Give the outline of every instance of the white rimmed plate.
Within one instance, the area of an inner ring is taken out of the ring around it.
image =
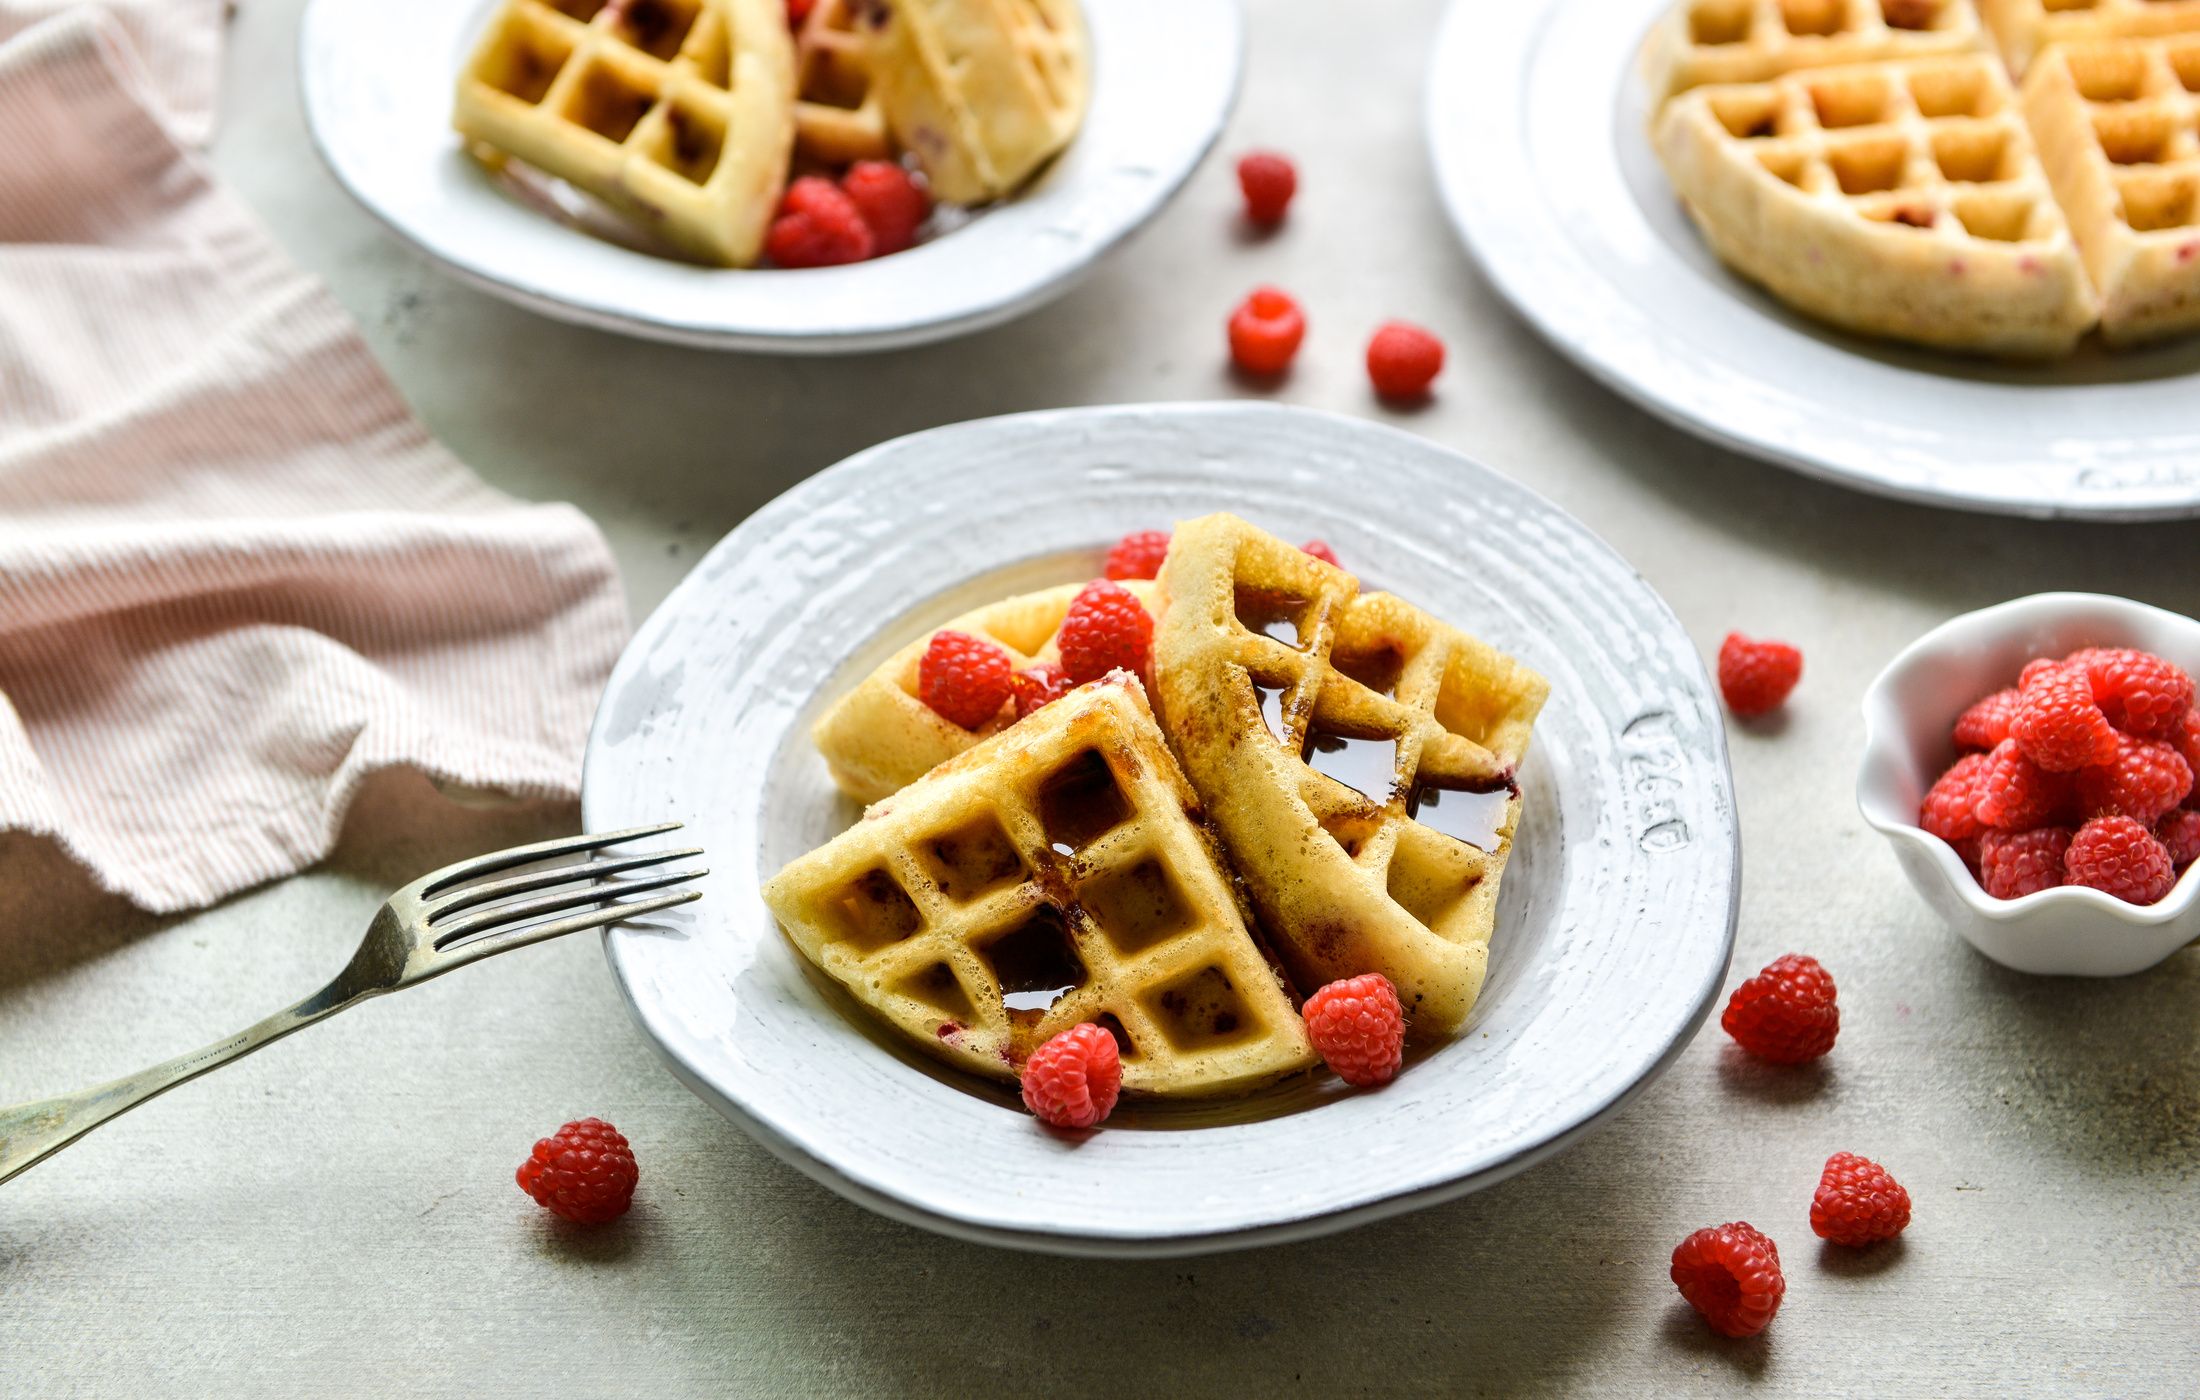
[[[1497,291],[1559,350],[1619,393],[1682,427],[1742,452],[1874,493],[1971,510],[2024,515],[2131,519],[2200,516],[2200,336],[2151,350],[2112,354],[2089,342],[2073,360],[2044,366],[2001,365],[1867,341],[1813,323],[1723,268],[1693,230],[1647,142],[1648,96],[1635,67],[1642,40],[1670,0],[1530,0],[1514,6],[1456,0],[1445,16],[1429,68],[1425,123],[1437,182],[1452,220]]]
[[[301,27],[302,98],[314,141],[339,181],[374,215],[459,277],[547,316],[703,348],[842,354],[933,341],[996,325],[1060,295],[1101,256],[1158,212],[1215,142],[1235,97],[1244,40],[1238,0],[1098,0],[1085,6],[1093,47],[1093,101],[1077,139],[1031,188],[952,231],[904,253],[848,267],[794,271],[726,270],[694,266],[609,242],[520,201],[464,154],[449,122],[453,82],[493,6],[492,0],[311,0]]]
[[[1515,482],[1422,439],[1352,419],[1272,406],[1218,404],[1065,410],[969,422],[902,438],[861,453],[786,493],[718,544],[637,633],[611,679],[588,749],[583,806],[592,830],[677,817],[711,856],[703,900],[654,927],[615,930],[606,949],[633,1012],[679,1078],[783,1158],[833,1189],[896,1218],[967,1238],[1064,1253],[1183,1254],[1308,1236],[1466,1193],[1541,1161],[1617,1110],[1677,1054],[1704,1019],[1728,966],[1740,867],[1721,720],[1688,637],[1639,575],[1578,523]],[[1528,802],[1503,891],[1487,986],[1466,1030],[1376,1093],[1302,1081],[1220,1109],[1123,1106],[1104,1130],[1077,1142],[1042,1130],[1005,1090],[959,1075],[885,1037],[793,952],[759,899],[762,879],[854,820],[806,737],[820,708],[910,636],[984,600],[1095,574],[1105,546],[1121,533],[1228,508],[1295,539],[1320,535],[1371,578],[1522,657],[1554,685],[1522,778]]]

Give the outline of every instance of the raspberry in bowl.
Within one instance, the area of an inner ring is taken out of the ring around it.
[[[1875,681],[1864,698],[1866,741],[1858,782],[1858,804],[1867,821],[1890,840],[1908,878],[1946,923],[1987,957],[2021,972],[2115,977],[2149,969],[2200,936],[2200,878],[2189,873],[2190,822],[2178,815],[2193,795],[2191,766],[2182,760],[2192,714],[2188,678],[2200,664],[2200,621],[2129,600],[2098,594],[2039,594],[1957,617],[1910,645]]]

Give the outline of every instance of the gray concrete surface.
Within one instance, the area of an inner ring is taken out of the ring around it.
[[[1417,127],[1421,60],[1435,0],[1351,9],[1318,0],[1254,0],[1249,80],[1225,150],[1269,142],[1299,156],[1305,192],[1289,230],[1264,243],[1237,236],[1228,165],[1214,160],[1166,216],[1069,298],[1018,324],[956,344],[864,359],[778,362],[665,349],[550,324],[447,281],[347,202],[308,149],[291,75],[298,0],[246,0],[235,23],[218,163],[301,261],[328,279],[433,430],[500,487],[590,510],[617,544],[639,615],[711,541],[792,481],[882,437],[962,418],[1049,405],[1239,395],[1222,366],[1220,320],[1244,289],[1271,278],[1304,297],[1313,330],[1283,399],[1394,420],[1523,477],[1606,535],[1651,578],[1707,650],[1730,625],[1788,635],[1807,649],[1809,672],[1785,722],[1734,736],[1748,863],[1737,976],[1792,948],[1817,953],[1839,976],[1846,1022],[1836,1054],[1813,1070],[1766,1072],[1709,1031],[1611,1127],[1554,1162],[1468,1200],[1308,1245],[1168,1264],[1065,1262],[959,1245],[869,1215],[780,1166],[664,1075],[627,1021],[593,942],[542,947],[355,1011],[121,1120],[0,1192],[0,1394],[63,1395],[1018,1394],[2190,1394],[2200,1350],[2200,953],[2114,984],[2025,979],[1986,963],[1938,928],[1851,806],[1861,688],[1895,649],[1950,613],[2050,586],[2106,589],[2194,613],[2196,527],[2084,528],[1969,518],[1860,498],[1716,451],[1648,420],[1571,370],[1502,310],[1449,236],[1429,188]],[[320,984],[387,889],[440,862],[570,825],[572,811],[463,813],[401,775],[374,787],[328,866],[190,918],[156,922],[91,894],[43,847],[0,843],[0,1102],[77,1087],[209,1040]],[[1664,1279],[1670,1247],[1695,1227],[1743,1217],[1783,1244],[1791,1291],[1772,1330],[1746,1344],[1711,1338]],[[566,1231],[521,1197],[509,1174],[536,1135],[593,1112],[633,1137],[646,1175],[638,1209],[611,1229]],[[1900,1245],[1857,1256],[1819,1246],[1805,1220],[1820,1163],[1841,1148],[1883,1159],[1915,1195],[1916,1223]],[[1389,314],[1431,323],[1454,351],[1434,407],[1394,416],[1369,400],[1357,356],[1368,330]]]

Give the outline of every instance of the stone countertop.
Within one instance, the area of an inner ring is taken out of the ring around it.
[[[1310,341],[1278,399],[1394,421],[1522,478],[1601,532],[1659,588],[1708,655],[1729,627],[1797,640],[1809,667],[1785,720],[1732,735],[1748,868],[1735,981],[1785,950],[1814,952],[1840,979],[1845,1026],[1836,1053],[1813,1069],[1768,1071],[1709,1029],[1614,1123],[1554,1161],[1470,1198],[1309,1244],[1169,1263],[1063,1261],[959,1244],[872,1216],[784,1167],[679,1087],[628,1023],[594,940],[554,943],[359,1009],[132,1114],[0,1191],[0,1389],[14,1395],[633,1394],[1719,1394],[2188,1394],[2200,1337],[2200,953],[2115,983],[2023,978],[1986,962],[1937,925],[1852,806],[1862,687],[1900,646],[1952,613],[2044,588],[2093,588],[2200,613],[2199,526],[2061,526],[1957,515],[1857,496],[1708,447],[1632,409],[1573,370],[1503,309],[1455,242],[1433,196],[1418,128],[1422,63],[1438,0],[1405,0],[1346,17],[1323,0],[1253,0],[1246,89],[1222,153],[1268,143],[1298,158],[1303,188],[1289,227],[1267,240],[1239,233],[1228,160],[1213,158],[1166,214],[1065,299],[1008,327],[939,347],[831,361],[720,356],[641,343],[541,320],[443,277],[347,200],[309,149],[292,71],[299,0],[246,0],[233,24],[217,167],[342,300],[429,427],[497,486],[590,511],[618,549],[637,618],[727,529],[799,478],[887,436],[1029,407],[1249,395],[1225,370],[1220,321],[1251,285],[1271,280],[1303,298]],[[371,786],[327,865],[193,917],[155,921],[97,895],[43,845],[0,841],[0,1102],[57,1092],[129,1071],[238,1027],[316,987],[340,965],[386,890],[452,858],[571,828],[572,809],[463,811],[401,774]],[[1740,1344],[1711,1337],[1664,1277],[1671,1246],[1697,1226],[1748,1218],[1786,1246],[1788,1300],[1767,1334]],[[510,1173],[537,1135],[593,1112],[633,1138],[645,1175],[637,1209],[612,1228],[568,1231],[519,1195]],[[1899,1244],[1859,1255],[1819,1245],[1805,1220],[1820,1165],[1836,1149],[1883,1160],[1914,1194],[1915,1223]],[[1369,398],[1359,352],[1374,324],[1395,314],[1436,328],[1453,355],[1433,406],[1395,414]]]

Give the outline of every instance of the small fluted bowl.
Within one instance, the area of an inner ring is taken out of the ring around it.
[[[2013,684],[2025,663],[2039,656],[2058,657],[2085,646],[2130,646],[2154,652],[2191,672],[2200,672],[2200,621],[2119,597],[2081,592],[2036,594],[1956,617],[1909,645],[1875,680],[1864,697],[1865,743],[1856,792],[1863,817],[1890,841],[1908,879],[1947,924],[1987,957],[2020,972],[2051,975],[2122,976],[2150,969],[2200,937],[2200,864],[2186,871],[2170,894],[2152,906],[2137,906],[2092,889],[2063,886],[2007,901],[1989,896],[1950,846],[1917,826],[1920,799],[1957,756],[1950,733],[1955,720],[1973,701]]]

